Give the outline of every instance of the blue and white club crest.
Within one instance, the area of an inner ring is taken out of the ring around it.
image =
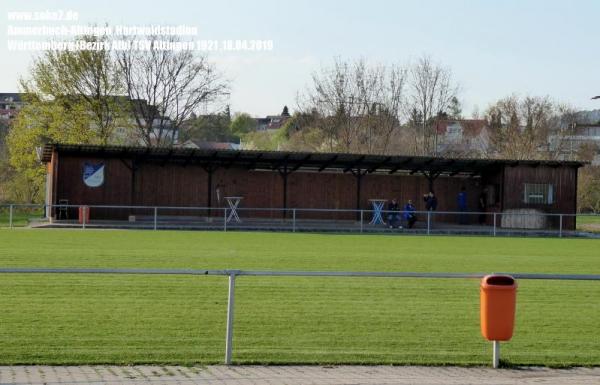
[[[90,187],[98,187],[102,185],[104,181],[104,164],[102,163],[94,164],[85,162],[83,170],[83,180],[86,185]]]

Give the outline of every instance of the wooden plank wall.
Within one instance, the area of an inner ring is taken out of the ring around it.
[[[576,213],[577,169],[563,166],[557,167],[550,167],[544,166],[532,167],[522,166],[514,167],[506,166],[504,174],[504,189],[503,206],[506,208],[532,208],[549,213]],[[550,205],[540,204],[528,204],[524,202],[524,183],[552,183],[555,187],[555,203]],[[573,217],[565,217],[563,220],[563,225],[565,229],[575,229],[575,221]],[[552,222],[553,228],[558,228],[558,218],[554,217]]]
[[[68,199],[70,204],[162,206],[207,206],[208,173],[199,165],[182,165],[151,163],[141,163],[136,169],[132,184],[131,161],[111,158],[77,157],[60,154],[57,166],[54,203],[61,199]],[[494,170],[480,178],[439,177],[435,182],[434,188],[439,201],[438,211],[457,211],[456,197],[462,186],[466,187],[470,211],[476,211],[478,197],[485,184],[498,184],[501,188],[501,207],[490,207],[489,212],[510,208],[534,207],[523,203],[523,183],[553,183],[556,187],[556,203],[552,205],[538,205],[541,211],[555,213],[575,213],[576,169],[568,167],[507,167],[503,170]],[[243,168],[218,168],[212,175],[212,207],[226,207],[225,196],[244,196],[241,207],[268,208],[283,208],[283,178],[275,171],[249,171]],[[288,176],[287,208],[338,209],[356,209],[356,178],[350,173],[322,173],[294,172]],[[362,178],[360,209],[371,209],[368,200],[372,198],[397,199],[402,206],[409,199],[413,200],[418,210],[424,210],[423,194],[428,193],[429,183],[424,177],[415,175],[368,175]],[[83,166],[85,162],[105,162],[105,184],[97,188],[87,187],[82,180]],[[123,219],[129,214],[152,215],[149,210],[95,210],[92,217]],[[348,219],[355,218],[356,214],[339,214],[335,215],[312,212],[298,214],[298,218],[329,218]],[[281,212],[253,212],[252,216],[277,217]],[[191,215],[184,211],[171,211],[162,215]],[[574,221],[565,220],[565,228],[574,228]],[[453,221],[457,219],[448,216],[439,220]],[[211,215],[222,215],[214,211]],[[77,216],[74,210],[70,215]],[[208,213],[195,213],[202,216]]]
[[[70,204],[157,206],[188,206],[207,207],[208,173],[198,165],[181,166],[172,164],[139,163],[132,183],[131,161],[111,158],[81,158],[62,155],[59,162],[57,182],[56,199],[68,199]],[[275,171],[250,171],[238,168],[219,168],[212,175],[212,207],[226,207],[225,196],[244,196],[241,207],[266,208],[283,208],[283,178]],[[351,173],[319,173],[295,172],[288,176],[287,208],[356,209],[356,179]],[[424,209],[422,197],[428,190],[428,181],[421,176],[381,175],[365,175],[362,180],[360,209],[372,209],[368,200],[372,198],[397,199],[402,205],[411,198],[419,211]],[[456,196],[463,185],[467,187],[470,205],[475,210],[479,187],[477,179],[440,177],[434,182],[439,201],[439,210],[456,210]],[[84,162],[103,162],[105,166],[105,182],[101,187],[91,188],[84,185],[82,175]],[[130,214],[150,215],[149,210],[94,210],[96,217],[123,218]],[[354,219],[356,214],[333,215],[314,212],[298,214],[300,217]],[[277,212],[260,211],[252,215],[273,217],[282,215]],[[190,212],[169,211],[168,215],[186,215]],[[71,216],[77,215],[73,210]]]
[[[62,199],[67,199],[70,205],[132,205],[131,182],[131,172],[124,162],[117,159],[87,158],[72,157],[59,154],[58,159],[58,172],[56,176],[55,203]],[[96,188],[90,188],[83,183],[83,168],[85,162],[98,163],[102,161],[105,165],[105,180],[103,186]],[[129,210],[101,210],[95,209],[94,213],[98,219],[110,218],[123,219],[129,214]],[[69,218],[77,218],[77,209],[69,209]]]

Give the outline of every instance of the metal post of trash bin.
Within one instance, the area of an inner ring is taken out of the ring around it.
[[[13,229],[13,206],[12,203],[9,207],[9,228]]]
[[[499,367],[500,357],[500,341],[493,341],[493,368],[496,369]]]

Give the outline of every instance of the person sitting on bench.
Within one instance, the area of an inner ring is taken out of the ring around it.
[[[414,225],[417,220],[416,214],[415,213],[416,209],[412,202],[413,201],[409,199],[407,203],[404,207],[404,217],[407,222],[407,226],[410,230]]]

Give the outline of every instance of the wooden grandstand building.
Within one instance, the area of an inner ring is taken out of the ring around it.
[[[398,199],[401,204],[409,199],[414,201],[418,210],[424,210],[423,195],[432,189],[438,198],[438,211],[456,211],[456,196],[465,187],[470,211],[478,211],[478,199],[485,188],[488,203],[486,211],[502,213],[508,210],[533,209],[543,213],[575,214],[576,210],[577,174],[583,163],[562,161],[460,159],[412,156],[391,156],[333,153],[248,151],[175,148],[159,148],[50,144],[44,147],[43,160],[47,165],[48,174],[46,204],[93,205],[194,207],[224,207],[223,196],[243,196],[243,208],[370,209],[369,198]],[[92,211],[92,217],[106,219],[126,219],[131,210],[103,210],[99,208]],[[563,228],[574,229],[574,217],[564,218]],[[282,215],[272,212],[262,212],[255,215]],[[326,218],[328,213],[315,213],[315,217]],[[56,210],[50,210],[47,215],[56,218]],[[346,213],[347,218],[353,218],[352,213]]]

